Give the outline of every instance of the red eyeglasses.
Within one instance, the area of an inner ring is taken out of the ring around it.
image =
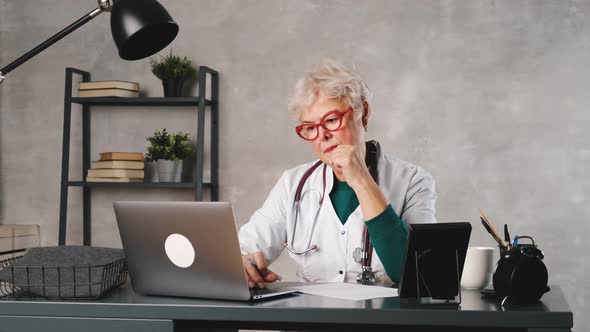
[[[342,126],[343,120],[344,115],[352,110],[352,108],[348,108],[346,111],[342,112],[338,110],[334,110],[329,112],[324,115],[318,123],[305,123],[298,125],[295,129],[296,133],[303,139],[309,141],[313,141],[318,137],[319,133],[319,126],[330,132],[339,130]]]

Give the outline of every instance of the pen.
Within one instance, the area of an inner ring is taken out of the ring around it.
[[[482,223],[486,229],[493,237],[498,243],[501,247],[507,247],[507,245],[503,243],[499,235],[489,220],[484,213],[482,209],[480,209],[480,213],[481,217],[480,218],[482,222]]]
[[[510,239],[510,237],[507,224],[504,224],[504,232],[505,240],[508,246],[512,245],[511,244]]]
[[[499,246],[504,247],[504,245],[500,238],[494,233],[484,219],[480,217],[480,219],[485,229],[491,234],[493,238],[499,245]]]
[[[514,247],[517,247],[518,245],[518,234],[515,234],[513,244]]]
[[[258,269],[258,267],[256,263],[253,258],[249,257],[246,257],[248,261]]]

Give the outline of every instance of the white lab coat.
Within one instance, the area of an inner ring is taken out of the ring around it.
[[[300,208],[300,214],[293,242],[291,243],[295,221],[294,197],[298,185],[304,173],[313,166],[315,161],[285,171],[272,190],[261,208],[256,211],[248,222],[239,229],[239,237],[242,254],[252,253],[262,251],[270,265],[284,250],[282,242],[286,241],[297,250],[304,250],[310,246],[309,241],[323,186],[323,163],[310,176],[303,187]],[[362,240],[364,221],[360,206],[351,214],[344,225],[339,220],[329,197],[333,184],[334,178],[331,168],[327,166],[325,196],[311,239],[311,244],[316,244],[318,249],[302,255],[289,254],[296,264],[298,281],[311,282],[356,282],[356,278],[361,270],[361,264],[354,261],[352,252],[357,248],[362,248]],[[406,162],[383,155],[379,158],[378,167],[379,185],[395,211],[405,223],[435,223],[435,203],[436,197],[433,177],[421,168]],[[392,284],[391,279],[386,275],[383,265],[374,249],[372,259],[372,267],[378,283]]]

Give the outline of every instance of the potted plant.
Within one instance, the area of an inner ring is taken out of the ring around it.
[[[193,65],[191,60],[186,57],[175,56],[170,49],[170,53],[164,56],[159,56],[159,58],[150,58],[149,61],[152,73],[162,81],[165,97],[181,97],[184,84],[187,80],[193,78],[196,74],[196,70]]]
[[[169,154],[167,151],[170,144],[170,137],[165,128],[161,131],[155,131],[154,135],[146,138],[150,144],[147,148],[147,152],[145,156],[146,168],[146,179],[150,182],[159,182],[158,172],[158,168],[157,166],[158,160],[164,160],[168,158]],[[164,182],[168,182],[163,180],[162,180]]]
[[[145,157],[145,182],[155,183],[159,182],[158,174],[157,171],[157,160],[153,159],[153,156],[148,153],[150,152],[148,152]]]
[[[172,152],[175,157],[180,160],[184,160],[190,156],[194,151],[193,147],[190,144],[189,133],[180,132],[173,135],[173,141]]]
[[[194,150],[190,144],[190,140],[187,133],[180,132],[178,133],[168,133],[166,127],[162,130],[156,130],[153,135],[145,139],[151,144],[147,147],[146,160],[153,161],[156,163],[157,175],[157,182],[180,182],[182,177],[182,168],[183,160],[190,156]]]

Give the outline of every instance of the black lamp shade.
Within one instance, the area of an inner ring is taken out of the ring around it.
[[[114,3],[111,13],[111,29],[114,40],[119,52],[119,56],[126,60],[138,60],[152,55],[160,51],[173,41],[178,33],[179,28],[166,10],[160,3],[155,0],[117,0]]]

